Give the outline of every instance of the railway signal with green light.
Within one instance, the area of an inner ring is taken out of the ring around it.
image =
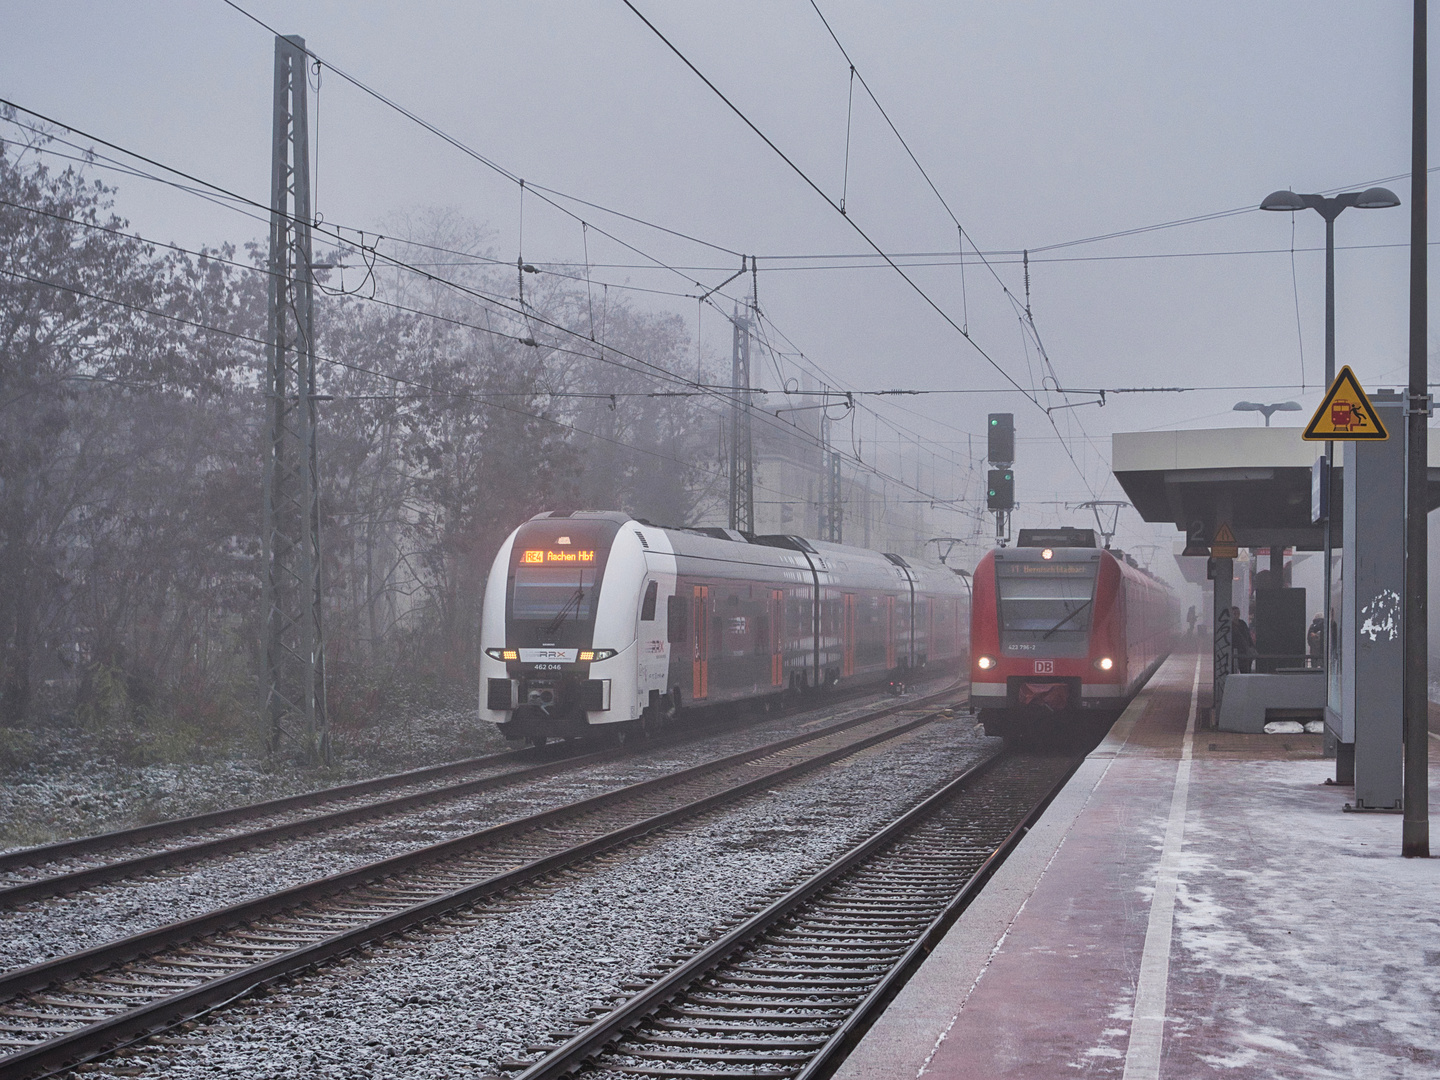
[[[988,474],[987,507],[991,510],[1011,510],[1014,506],[1014,469],[989,469]]]

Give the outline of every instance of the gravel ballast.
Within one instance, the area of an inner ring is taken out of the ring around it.
[[[209,858],[193,865],[179,866],[152,876],[97,886],[79,893],[29,903],[17,909],[0,911],[0,970],[21,967],[85,949],[341,871],[680,769],[875,708],[874,697],[827,709],[780,717],[746,728],[725,731],[697,741],[565,773],[514,788],[481,793],[252,850]]]
[[[624,995],[622,984],[652,968],[669,966],[669,954],[740,921],[745,905],[772,899],[998,746],[962,718],[930,725],[730,808],[724,808],[613,853],[548,885],[525,889],[499,909],[413,934],[374,949],[370,957],[349,960],[202,1022],[176,1045],[149,1044],[101,1064],[102,1073],[195,1078],[228,1075],[263,1077],[476,1077],[496,1072],[504,1059],[525,1055],[525,1047],[570,1024],[566,1019]]]

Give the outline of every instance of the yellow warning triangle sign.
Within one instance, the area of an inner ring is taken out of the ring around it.
[[[1388,433],[1376,414],[1368,398],[1349,367],[1343,366],[1303,433],[1303,439],[1311,441],[1352,441],[1388,439]]]
[[[1217,527],[1214,535],[1211,540],[1211,558],[1238,558],[1238,549],[1235,536],[1228,522],[1221,522]]]

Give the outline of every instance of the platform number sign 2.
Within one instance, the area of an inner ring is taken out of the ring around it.
[[[1034,674],[1041,675],[1050,675],[1054,673],[1054,660],[1036,660],[1034,663]]]

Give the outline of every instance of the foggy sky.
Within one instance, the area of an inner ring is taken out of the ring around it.
[[[974,242],[987,252],[1035,248],[1257,204],[1273,188],[1318,191],[1365,186],[1409,170],[1410,6],[1395,3],[858,3],[822,0],[820,8]],[[759,258],[759,305],[809,357],[850,388],[1002,388],[1005,379],[889,268],[791,270],[783,256],[868,252],[857,233],[722,104],[619,0],[580,3],[348,2],[245,0],[243,7],[517,175]],[[1078,466],[1064,452],[1044,413],[1015,392],[875,401],[875,406],[916,431],[961,452],[991,410],[1015,412],[1019,524],[1089,523],[1055,503],[1122,495],[1107,470],[1110,431],[1179,426],[1251,426],[1259,416],[1229,411],[1235,400],[1300,400],[1308,412],[1276,415],[1274,424],[1302,425],[1319,398],[1323,347],[1323,220],[1257,212],[1035,254],[1031,272],[1033,315],[1062,383],[1072,387],[1277,386],[1110,398],[1109,404],[1054,414]],[[266,202],[273,38],[219,0],[172,2],[12,2],[0,40],[0,92],[9,99]],[[692,4],[639,0],[636,5],[819,186],[838,201],[845,164],[848,65],[805,0]],[[492,229],[495,256],[513,261],[522,245],[519,188],[326,71],[319,90],[317,208],[327,221],[380,232],[398,211],[448,206]],[[1337,223],[1338,362],[1352,365],[1367,388],[1403,382],[1407,351],[1409,179],[1392,179],[1401,210],[1346,212]],[[956,227],[856,84],[846,204],[852,219],[889,252],[954,252]],[[1043,376],[998,282],[981,268],[942,267],[915,268],[913,277],[1015,380],[1030,388]],[[121,186],[118,210],[143,234],[190,245],[263,238],[264,224],[141,179],[106,177]],[[584,217],[702,282],[719,285],[739,260],[576,205]],[[581,227],[528,196],[524,204],[523,256],[533,263],[583,261]],[[602,267],[642,261],[591,231],[593,280],[694,293],[693,283],[666,271]],[[697,318],[695,301],[631,293],[637,306]],[[1025,293],[1018,256],[996,255],[991,266],[1016,298]],[[728,352],[728,329],[709,311],[701,325],[707,350]],[[1122,544],[1175,537],[1122,517]]]

